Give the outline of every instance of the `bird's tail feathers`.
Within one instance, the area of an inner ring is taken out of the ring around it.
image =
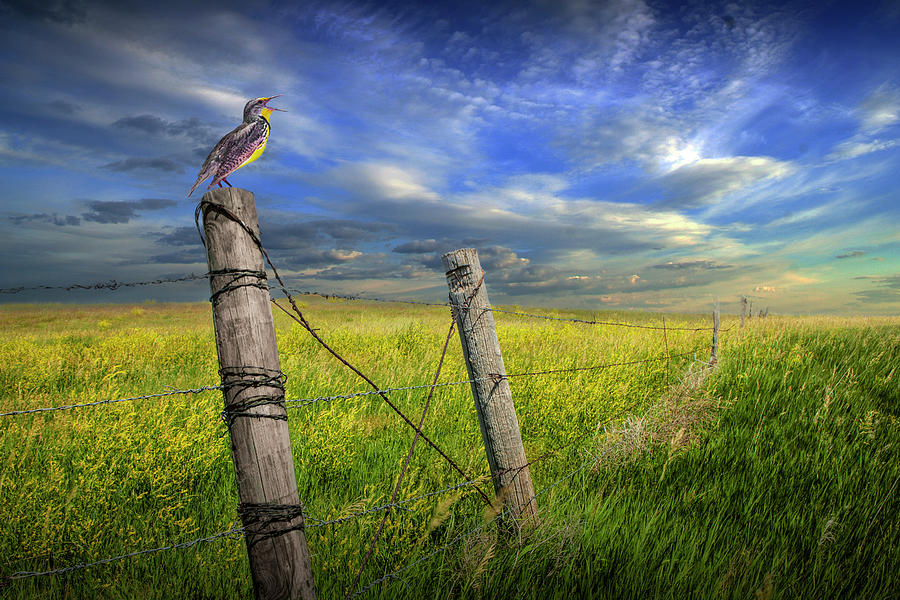
[[[191,188],[189,192],[188,197],[190,197],[195,190],[201,183],[212,175],[212,173],[207,171],[202,171],[198,176],[196,181]]]

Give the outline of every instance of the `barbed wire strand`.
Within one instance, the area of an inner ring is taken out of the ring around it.
[[[16,580],[42,576],[58,575],[114,562],[133,557],[175,549],[186,549],[202,543],[208,543],[225,538],[238,539],[243,535],[243,529],[234,525],[231,529],[206,537],[191,540],[172,545],[142,550],[87,563],[80,563],[65,567],[46,571],[19,571],[6,577],[11,580]]]
[[[432,384],[422,384],[366,391],[344,394],[311,398],[289,399],[285,401],[289,408],[298,408],[321,401],[328,402],[345,399],[403,391],[461,385],[485,381],[493,381],[499,378],[513,378],[527,376],[533,376],[603,369],[619,366],[627,366],[660,361],[666,359],[665,354],[656,357],[631,361],[558,369],[500,375]],[[688,352],[667,355],[671,358],[678,358],[696,354],[696,349]]]
[[[47,290],[61,290],[66,291],[107,289],[114,290],[123,287],[132,287],[191,281],[208,278],[208,274],[192,274],[194,273],[180,277],[166,278],[159,278],[152,280],[133,282],[120,282],[114,279],[104,282],[99,282],[88,284],[75,284],[55,286],[51,285],[24,286],[9,288],[0,288],[0,293],[14,294],[26,291]]]
[[[494,307],[489,307],[482,310],[538,319],[577,323],[589,325],[627,327],[654,330],[663,330],[661,326],[598,320],[594,319],[583,319],[571,317],[559,317],[548,315],[543,315],[521,311]],[[361,295],[327,293],[310,290],[291,290],[300,295],[321,297],[325,299],[341,299],[353,301],[365,301],[385,303],[399,303],[434,307],[455,306],[451,301],[442,303],[404,299],[396,299],[372,297]],[[711,331],[713,327],[667,327],[671,331]],[[270,286],[270,289],[282,289],[278,286]]]
[[[155,398],[183,394],[195,394],[207,391],[219,390],[223,387],[219,385],[214,385],[191,389],[175,389],[165,392],[125,398],[111,399],[52,407],[44,407],[32,409],[12,411],[0,413],[0,417],[55,411],[118,403],[122,402]]]

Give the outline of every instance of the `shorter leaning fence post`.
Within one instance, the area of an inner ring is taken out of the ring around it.
[[[741,300],[740,328],[743,329],[744,328],[746,312],[747,312],[747,304],[748,302],[746,297],[742,297]]]
[[[711,353],[710,364],[714,365],[717,363],[717,359],[719,343],[719,333],[720,313],[718,300],[716,302],[713,314],[713,335]]]
[[[281,373],[265,267],[260,249],[252,236],[259,236],[256,209],[252,192],[236,188],[219,188],[205,194],[198,208],[203,213],[215,334],[225,403],[224,417],[228,426],[240,503],[238,511],[242,519],[255,596],[259,600],[315,599],[316,594],[295,473],[284,400],[284,381]]]
[[[484,280],[484,274],[476,249],[461,249],[445,254],[442,258],[450,292],[450,302],[457,325],[474,399],[489,465],[497,495],[516,517],[520,525],[538,524],[537,509],[531,477],[499,344],[494,320]]]

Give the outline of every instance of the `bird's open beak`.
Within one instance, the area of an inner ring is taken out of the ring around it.
[[[275,111],[288,112],[283,109],[276,108],[268,106],[268,102],[273,99],[282,96],[280,93],[279,95],[271,96],[273,97],[264,98],[264,105],[271,110]]]

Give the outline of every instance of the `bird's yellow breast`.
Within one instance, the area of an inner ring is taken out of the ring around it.
[[[266,148],[268,136],[269,136],[270,128],[267,121],[263,139],[261,145],[244,161],[236,168],[240,168],[249,164],[256,160],[263,152]]]

